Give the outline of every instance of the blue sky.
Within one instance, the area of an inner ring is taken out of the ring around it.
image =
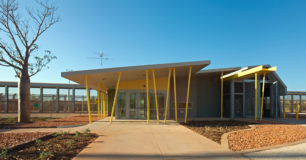
[[[277,66],[279,75],[287,85],[288,90],[306,90],[305,78],[306,56],[306,1],[298,0],[291,1],[275,0],[191,0],[80,0],[53,0],[59,8],[57,14],[61,17],[61,21],[45,33],[39,40],[40,50],[49,49],[59,58],[50,63],[50,69],[43,71],[32,78],[32,82],[58,82],[65,83],[69,81],[61,77],[60,73],[67,70],[80,70],[101,68],[99,60],[88,59],[102,50],[106,55],[112,59],[104,62],[103,68],[137,65],[202,60],[211,60],[211,64],[208,68],[214,68],[231,67],[264,64],[269,64]],[[0,67],[0,81],[6,81],[17,80],[14,76],[12,69]],[[32,0],[26,0],[21,4],[26,6],[32,5]]]

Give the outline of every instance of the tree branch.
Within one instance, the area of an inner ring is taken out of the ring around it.
[[[9,25],[9,20],[11,17],[15,17],[14,12],[14,10],[17,10],[18,6],[17,8],[16,3],[14,6],[14,2],[13,0],[11,4],[10,4],[8,0],[7,3],[5,10],[6,10],[5,17],[6,15],[6,25],[3,26],[6,27],[10,36],[11,40],[12,40],[17,51],[21,60],[22,60],[22,64],[24,60],[24,59],[18,46],[14,36]]]
[[[7,61],[3,59],[0,59],[0,62],[2,62],[6,64],[7,65],[1,65],[4,66],[10,66],[17,69],[21,71],[22,69],[19,67],[15,65],[14,64]]]
[[[18,60],[13,56],[11,52],[9,52],[7,48],[6,49],[5,45],[2,45],[4,44],[0,42],[0,48],[5,51],[6,54],[13,60],[17,63],[21,65],[22,67],[23,63],[22,62]]]

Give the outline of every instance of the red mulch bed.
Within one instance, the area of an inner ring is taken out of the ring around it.
[[[78,135],[74,134],[63,133],[61,134],[57,134],[46,136],[40,139],[40,141],[32,141],[28,143],[23,144],[7,150],[6,154],[1,156],[0,158],[8,159],[29,160],[51,159],[54,160],[68,160],[73,158],[89,144],[93,142],[98,136],[96,134],[86,133],[79,133]]]
[[[279,125],[276,124],[272,125],[256,125],[256,129],[250,130],[241,131],[230,134],[228,137],[229,148],[234,151],[241,151],[249,149],[253,149],[270,146],[278,145],[287,143],[296,142],[306,138],[306,127],[295,125],[285,125],[283,124]]]
[[[42,132],[32,132],[30,133],[0,133],[0,150],[4,148],[9,148],[26,142],[31,141],[38,138],[43,137],[52,133]]]
[[[221,138],[224,133],[226,133],[238,130],[246,129],[251,128],[247,125],[254,124],[256,123],[252,122],[242,121],[228,120],[206,120],[202,121],[187,121],[189,122],[185,124],[185,122],[183,125],[192,130],[216,142],[220,144],[221,144]]]
[[[58,126],[63,126],[84,125],[89,123],[88,116],[83,115],[81,116],[74,116],[66,118],[56,119],[38,120],[35,121],[30,123],[6,123],[4,122],[0,124],[0,129],[2,128],[6,129],[19,128],[55,128]],[[98,116],[94,116],[96,115],[92,116],[92,120],[93,122],[98,120]]]
[[[88,116],[75,116],[71,117],[59,119],[56,119],[45,121],[31,123],[18,125],[18,128],[54,128],[58,126],[62,126],[77,125],[84,125],[89,123],[89,121]],[[92,116],[92,120],[93,122],[98,120],[98,116]]]

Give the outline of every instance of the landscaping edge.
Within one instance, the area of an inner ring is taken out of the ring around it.
[[[267,150],[275,149],[284,147],[291,146],[303,143],[306,143],[306,138],[295,142],[287,143],[276,145],[263,147],[251,149],[248,149],[240,151],[234,151],[230,149],[228,142],[228,136],[233,133],[243,131],[252,130],[256,129],[256,126],[254,125],[250,125],[248,126],[252,128],[246,129],[235,131],[229,132],[222,135],[221,138],[221,146],[224,148],[228,149],[230,151],[237,153],[245,154],[249,153],[262,151]]]

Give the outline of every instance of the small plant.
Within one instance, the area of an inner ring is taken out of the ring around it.
[[[41,144],[42,142],[42,140],[38,139],[35,140],[36,144]]]
[[[61,134],[58,132],[55,133],[51,136],[56,137],[57,137]]]
[[[71,148],[72,146],[75,142],[74,140],[69,140],[66,142],[68,147]]]
[[[90,132],[90,129],[88,128],[84,130],[85,137],[86,136],[88,136]]]
[[[49,158],[54,155],[51,153],[53,152],[43,152],[45,151],[41,152],[39,158],[44,160],[45,159]]]
[[[76,131],[75,133],[75,137],[79,137],[80,133],[81,132]]]
[[[7,156],[8,150],[5,148],[1,150],[0,154],[0,158],[5,158],[3,159],[7,158]]]
[[[64,130],[63,135],[67,135],[68,133],[69,132],[65,131]]]
[[[13,123],[14,119],[15,118],[10,117],[9,118],[8,117],[6,121],[8,122],[6,123]]]

